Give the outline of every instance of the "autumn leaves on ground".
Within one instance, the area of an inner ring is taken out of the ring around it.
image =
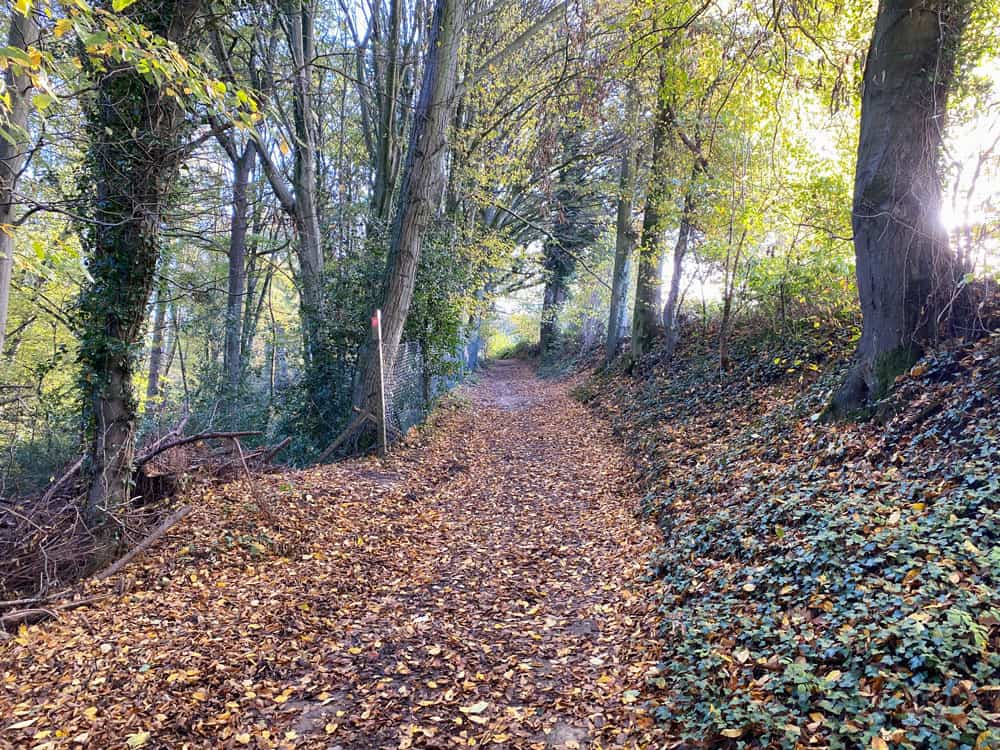
[[[568,384],[541,381],[522,363],[499,363],[440,412],[428,430],[383,462],[367,459],[216,487],[193,499],[197,511],[119,577],[87,586],[87,594],[115,593],[96,605],[66,613],[56,622],[25,628],[2,648],[2,745],[17,747],[243,747],[378,748],[483,746],[521,748],[634,747],[661,743],[642,707],[657,666],[655,597],[643,575],[658,532],[636,519],[637,502],[627,458],[608,430],[567,395]]]

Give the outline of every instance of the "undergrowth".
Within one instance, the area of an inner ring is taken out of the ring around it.
[[[735,343],[735,369],[720,373],[714,351],[689,347],[672,363],[657,362],[655,353],[630,375],[612,371],[594,377],[580,395],[608,415],[633,451],[647,483],[646,510],[658,520],[665,538],[654,565],[665,584],[663,658],[658,679],[666,692],[656,715],[688,740],[743,747],[918,748],[1000,748],[1000,538],[998,534],[1000,463],[1000,335],[932,354],[899,379],[879,410],[886,422],[824,424],[819,415],[844,371],[846,346],[816,330],[806,337],[767,340],[744,335]]]

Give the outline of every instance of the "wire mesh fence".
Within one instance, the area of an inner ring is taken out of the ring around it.
[[[387,435],[390,443],[398,441],[408,430],[424,420],[436,399],[462,382],[477,364],[478,356],[478,343],[471,356],[468,344],[461,347],[445,359],[449,375],[432,374],[429,369],[420,343],[416,341],[403,341],[400,345],[391,373],[385,379],[385,390]]]

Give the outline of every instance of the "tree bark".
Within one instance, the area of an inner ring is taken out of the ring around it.
[[[677,318],[684,259],[688,251],[692,229],[691,223],[694,211],[694,197],[693,192],[695,175],[692,175],[692,182],[688,187],[685,197],[678,229],[678,234],[672,257],[672,270],[667,299],[663,309],[663,322],[666,339],[665,348],[665,358],[670,359],[673,355],[678,341]]]
[[[5,129],[12,140],[0,139],[0,353],[4,348],[14,261],[13,248],[14,194],[17,180],[26,160],[27,138],[27,123],[30,106],[29,93],[32,85],[29,75],[15,73],[11,66],[4,73],[9,102]],[[25,16],[11,6],[8,42],[9,47],[24,50],[38,43],[39,28],[29,10]]]
[[[249,140],[233,164],[232,214],[228,258],[228,277],[224,358],[224,367],[228,389],[234,394],[238,389],[242,378],[243,366],[242,339],[242,312],[244,307],[247,283],[246,262],[246,244],[249,221],[248,187],[256,155],[256,148],[254,142]]]
[[[88,267],[92,279],[81,299],[82,332],[79,355],[82,363],[82,385],[87,396],[90,444],[89,457],[90,484],[84,513],[90,522],[101,525],[130,499],[137,407],[132,381],[137,361],[137,344],[142,331],[160,249],[160,231],[164,210],[172,193],[183,152],[184,114],[178,102],[128,65],[116,65],[96,77],[95,94],[86,111],[91,146],[88,161],[94,186],[92,215],[96,222],[87,229]],[[184,47],[192,44],[193,19],[201,7],[201,0],[164,1],[134,5],[127,11],[152,31]]]
[[[559,345],[560,333],[558,317],[560,309],[568,297],[568,281],[574,268],[573,260],[558,241],[547,242],[544,248],[544,257],[545,279],[541,317],[539,346],[543,356],[553,354]],[[565,234],[558,231],[560,226],[557,222],[556,235]]]
[[[399,199],[399,205],[393,227],[381,298],[385,371],[391,374],[412,300],[422,241],[443,193],[448,129],[454,104],[459,46],[463,31],[466,9],[465,0],[436,0],[421,89],[415,113]],[[357,406],[370,409],[376,391],[378,371],[377,364],[378,353],[369,340],[362,358],[363,367],[354,399]]]
[[[619,191],[616,215],[616,237],[609,319],[605,347],[605,362],[609,362],[617,355],[625,317],[628,292],[628,283],[632,252],[635,240],[635,233],[632,227],[632,214],[634,194],[634,177],[632,171],[632,164],[634,157],[634,149],[630,138],[628,139],[621,158],[619,180]]]
[[[661,43],[661,56],[657,102],[653,126],[653,144],[649,186],[644,210],[642,234],[639,251],[637,287],[633,315],[632,346],[632,357],[637,360],[649,352],[660,332],[662,275],[664,259],[661,246],[663,232],[661,210],[669,191],[669,175],[663,163],[670,120],[669,107],[663,95],[667,85],[665,61],[661,58],[666,54],[667,42]]]
[[[962,270],[948,246],[947,236],[940,222],[941,182],[939,159],[948,96],[954,77],[955,58],[969,14],[968,0],[881,0],[865,67],[852,222],[863,329],[854,364],[831,406],[834,412],[849,414],[884,396],[897,375],[909,367],[928,344],[933,343],[946,328]]]
[[[161,276],[160,283],[156,293],[156,300],[154,306],[154,316],[152,330],[152,340],[150,350],[146,395],[148,399],[157,397],[160,391],[159,384],[161,365],[163,356],[164,333],[166,325],[166,315],[167,307],[165,279]]]

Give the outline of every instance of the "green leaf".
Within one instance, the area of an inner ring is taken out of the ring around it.
[[[43,93],[40,93],[33,96],[32,101],[35,107],[39,112],[43,112],[52,104],[56,101],[55,97],[51,95]]]
[[[31,59],[25,51],[17,47],[11,46],[5,46],[0,49],[0,57],[5,57],[15,62],[28,67],[34,67],[32,63]]]
[[[112,7],[115,12],[120,12],[133,4],[137,0],[112,0]]]

